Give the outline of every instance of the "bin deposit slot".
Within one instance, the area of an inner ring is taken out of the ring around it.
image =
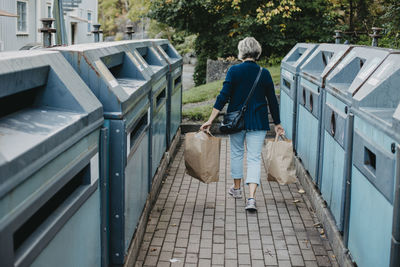
[[[285,87],[287,87],[290,91],[291,87],[291,83],[285,79],[283,79],[283,83]]]
[[[313,94],[311,93],[309,98],[311,99],[309,99],[310,103],[310,110],[312,113],[313,109]]]
[[[304,87],[303,86],[302,96],[303,100],[303,103],[305,106],[306,102],[306,91]]]
[[[331,117],[330,128],[332,137],[333,136],[335,136],[336,128],[336,121],[335,114],[336,113],[332,112]]]
[[[140,87],[138,80],[145,81],[145,79],[143,75],[136,65],[131,60],[126,54],[127,53],[122,52],[122,53],[115,54],[104,57],[101,59],[107,67],[113,76],[117,79],[118,83],[125,87]]]
[[[40,228],[46,221],[67,199],[69,197],[82,186],[90,184],[90,164],[88,164],[76,175],[68,182],[54,195],[38,210],[29,218],[25,222],[25,223],[16,230],[13,235],[13,245],[17,255],[23,255],[21,250],[24,246],[24,245],[35,232],[40,231]]]
[[[365,60],[359,59],[359,68],[361,69],[363,66],[365,62]]]
[[[161,57],[158,53],[157,55],[156,52],[152,49],[148,47],[140,47],[142,48],[137,48],[138,51],[143,58],[146,62],[149,65],[154,67],[155,66],[162,67],[163,65]]]
[[[322,57],[322,61],[324,65],[325,68],[329,63],[333,55],[333,54],[334,53],[325,51],[321,53]]]
[[[14,94],[6,96],[7,97],[0,98],[0,118],[16,112],[27,108],[31,108],[35,106],[35,101],[38,95],[40,95],[43,91],[45,87],[46,86],[40,86],[35,88],[34,88]]]
[[[366,168],[370,169],[374,174],[376,170],[376,154],[374,153],[366,147],[364,147],[364,164],[368,167]]]
[[[164,99],[166,98],[166,92],[165,88],[157,95],[156,100],[156,106],[158,107],[161,103],[163,100]]]
[[[131,132],[130,137],[130,147],[132,150],[132,148],[135,144],[136,141],[139,137],[145,130],[148,124],[148,113],[146,112],[147,113],[143,114],[141,118],[136,124]]]
[[[174,59],[178,58],[178,56],[168,44],[162,44],[161,47],[170,58],[176,58]]]
[[[181,84],[182,79],[181,75],[175,79],[174,82],[174,87],[176,87],[180,82]]]

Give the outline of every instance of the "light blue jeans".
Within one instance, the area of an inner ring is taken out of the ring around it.
[[[244,141],[246,141],[247,159],[247,173],[246,184],[253,183],[260,185],[261,159],[261,153],[265,138],[266,134],[266,130],[248,131],[245,130],[231,135],[230,136],[231,177],[234,179],[238,179],[243,178],[243,167],[244,145]]]

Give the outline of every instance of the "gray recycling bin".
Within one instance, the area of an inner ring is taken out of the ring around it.
[[[398,266],[390,263],[391,257],[399,259],[399,222],[398,218],[399,212],[399,192],[397,187],[397,194],[395,198],[395,180],[399,178],[399,162],[395,162],[399,160],[399,147],[400,137],[399,124],[400,96],[399,92],[400,76],[400,54],[391,54],[358,90],[354,96],[351,111],[354,115],[353,152],[353,157],[351,169],[350,192],[350,202],[347,233],[348,245],[351,256],[358,266],[368,267],[383,266],[381,267]],[[393,219],[398,224],[393,226]]]
[[[344,214],[346,190],[346,177],[348,177],[351,166],[351,153],[353,122],[352,117],[349,113],[349,110],[353,96],[362,84],[384,60],[390,51],[382,49],[369,47],[355,47],[350,50],[330,73],[326,78],[325,93],[323,97],[322,136],[321,148],[319,184],[321,193],[329,208],[335,220],[337,228],[341,231],[343,231]]]
[[[134,46],[142,58],[146,67],[150,67],[151,73],[151,87],[152,85],[151,94],[151,145],[152,149],[151,154],[152,159],[151,170],[151,178],[154,176],[164,155],[167,148],[167,104],[168,96],[167,87],[168,83],[167,78],[168,68],[168,64],[157,49],[153,47],[152,42],[145,40],[143,46],[139,47],[135,44],[131,43],[130,47]],[[150,180],[151,185],[152,180]]]
[[[183,59],[175,49],[169,42],[168,40],[154,40],[153,43],[163,57],[169,65],[168,80],[167,124],[167,136],[168,148],[176,134],[180,126],[182,113],[182,69]]]
[[[0,62],[0,267],[21,266],[101,266],[101,217],[100,190],[99,183],[101,168],[99,161],[101,152],[99,148],[100,130],[103,121],[101,104],[60,53],[46,51],[1,52]]]
[[[309,173],[314,183],[317,183],[318,169],[318,161],[320,149],[320,139],[322,108],[322,96],[325,85],[325,79],[332,69],[351,47],[346,45],[324,44],[320,44],[317,48],[301,67],[300,78],[298,85],[297,110],[297,126],[295,141],[296,139],[296,148],[297,154],[302,161],[305,168]]]
[[[149,190],[150,152],[150,104],[151,78],[146,71],[141,61],[137,56],[126,50],[123,44],[116,42],[109,43],[86,44],[57,48],[72,65],[103,105],[104,109],[105,127],[109,128],[109,213],[110,235],[110,260],[112,265],[122,265],[125,261],[125,257],[146,202]]]
[[[283,59],[281,65],[280,98],[280,111],[281,123],[285,130],[287,137],[295,143],[296,115],[297,111],[296,107],[297,99],[297,91],[300,69],[302,65],[306,60],[318,46],[317,44],[297,43]]]

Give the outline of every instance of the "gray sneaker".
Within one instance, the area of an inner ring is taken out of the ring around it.
[[[242,198],[242,194],[241,189],[234,189],[234,186],[233,186],[229,189],[228,193],[235,198]]]
[[[256,202],[254,198],[250,198],[249,200],[248,198],[247,204],[245,208],[246,210],[251,211],[257,211]]]

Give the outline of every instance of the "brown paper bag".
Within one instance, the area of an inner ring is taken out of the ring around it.
[[[221,139],[213,136],[211,134],[201,131],[197,132],[187,133],[185,136],[184,150],[184,154],[186,170],[187,174],[205,183],[218,182],[219,180],[220,151]]]
[[[268,181],[277,181],[281,185],[291,184],[296,182],[296,173],[294,161],[294,155],[293,150],[292,141],[285,138],[282,138],[285,140],[278,140],[278,136],[273,140],[268,140],[267,145],[267,151],[266,162],[268,174]]]

